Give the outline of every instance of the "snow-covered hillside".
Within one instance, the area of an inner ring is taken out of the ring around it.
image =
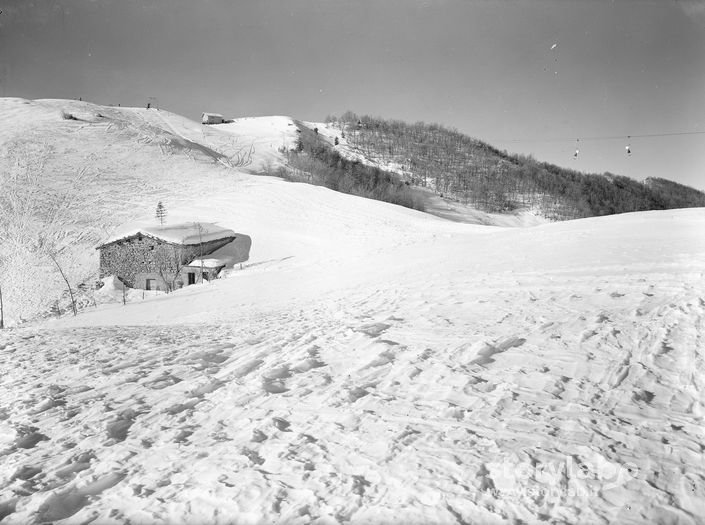
[[[190,211],[253,236],[253,263],[228,278],[123,306],[108,305],[40,326],[4,332],[0,351],[6,366],[0,393],[3,404],[0,506],[8,523],[55,521],[117,523],[340,523],[665,522],[697,523],[705,511],[703,341],[705,310],[705,210],[642,213],[517,229],[463,225],[393,206],[273,178],[250,177],[235,188],[195,203]]]
[[[91,290],[97,279],[97,255],[93,249],[95,245],[127,225],[154,220],[154,210],[159,200],[164,203],[172,220],[180,216],[184,221],[207,221],[206,217],[195,214],[193,206],[196,201],[247,184],[249,174],[275,174],[286,162],[283,152],[294,147],[298,137],[296,124],[291,118],[279,116],[240,118],[225,124],[206,126],[165,110],[103,106],[72,100],[29,100],[0,97],[0,188],[0,242],[0,284],[4,295],[6,324],[13,325],[31,319],[52,309],[68,309],[68,297],[63,280],[48,254],[53,252],[74,287],[81,286],[80,301],[84,305],[93,303]],[[488,214],[428,195],[428,212],[454,221],[511,226],[531,225],[542,221],[530,214],[508,215]],[[211,216],[207,206],[198,213]],[[237,229],[237,224],[221,225]]]
[[[0,239],[0,283],[3,293],[6,323],[12,325],[46,311],[57,302],[66,306],[65,286],[47,252],[53,251],[74,286],[82,284],[91,289],[97,279],[97,256],[94,246],[128,223],[153,221],[156,204],[162,200],[171,219],[184,210],[184,221],[204,221],[190,211],[191,202],[217,193],[224,187],[236,188],[246,170],[257,170],[263,165],[280,165],[284,156],[276,148],[293,146],[296,139],[295,127],[290,119],[279,117],[252,119],[260,123],[257,136],[223,130],[221,126],[204,126],[164,110],[100,106],[86,102],[67,100],[29,100],[5,98],[0,100]]]
[[[425,194],[425,212],[429,213],[448,220],[472,224],[478,224],[513,227],[533,226],[550,222],[541,214],[539,209],[532,209],[526,208],[507,213],[492,213],[483,211],[469,205],[436,194],[432,189],[433,180],[429,180],[429,188],[416,188]],[[410,180],[412,173],[403,165],[398,162],[383,160],[373,155],[368,155],[359,148],[351,145],[342,132],[339,123],[305,122],[300,123],[315,132],[344,158],[396,174],[404,180]]]
[[[157,196],[168,205],[168,221],[208,221],[252,238],[250,260],[214,282],[190,286],[169,295],[131,296],[132,301],[90,306],[78,315],[0,332],[0,518],[5,523],[566,523],[699,523],[705,512],[705,235],[705,209],[648,212],[541,225],[521,229],[465,224],[317,187],[248,174],[226,165],[216,125],[197,143],[198,125],[150,110],[107,108],[130,129],[138,115],[158,139],[140,149],[138,139],[110,146],[117,124],[87,124],[94,106],[71,105],[81,122],[54,116],[62,102],[10,103],[34,106],[37,121],[23,132],[42,130],[29,144],[56,143],[57,156],[47,156],[53,182],[60,162],[78,162],[84,149],[70,140],[71,124],[114,178],[89,180],[87,192],[115,203],[114,217],[105,208],[95,221],[109,234],[129,220],[150,220]],[[234,137],[259,135],[260,145],[277,143],[290,127],[286,118],[228,124]],[[126,164],[106,164],[115,147]],[[42,118],[60,132],[53,143]],[[98,234],[71,240],[86,247]],[[154,189],[143,197],[133,186]]]

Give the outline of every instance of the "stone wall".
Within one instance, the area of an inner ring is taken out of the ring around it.
[[[134,288],[147,289],[146,284],[148,279],[154,280],[155,287],[151,288],[161,291],[166,291],[170,289],[169,283],[157,272],[140,272],[135,275],[134,282],[138,285]]]
[[[180,245],[167,242],[147,236],[138,235],[100,247],[100,278],[110,275],[116,275],[128,286],[142,289],[146,288],[146,278],[153,278],[157,275],[160,289],[166,289],[168,283],[176,281],[179,277],[181,267],[197,257],[209,254],[233,240],[232,237],[206,242],[201,245]]]

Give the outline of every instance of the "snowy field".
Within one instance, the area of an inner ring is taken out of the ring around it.
[[[317,188],[260,178],[250,191],[273,199],[266,211],[271,222],[253,236],[253,253],[262,244],[263,260],[223,280],[132,304],[105,306],[77,317],[4,333],[0,349],[3,362],[0,484],[5,522],[129,523],[461,523],[544,522],[697,523],[705,513],[704,408],[705,210],[631,214],[516,230],[454,224]],[[278,224],[291,212],[297,221]]]
[[[0,518],[3,524],[45,523],[156,524],[193,523],[701,523],[705,510],[705,209],[648,212],[516,228],[464,224],[307,185],[223,169],[207,171],[210,183],[197,196],[181,196],[169,206],[169,220],[197,218],[252,237],[251,259],[222,279],[175,292],[85,309],[78,315],[0,332]],[[193,125],[167,117],[174,133],[168,139],[195,140]],[[150,164],[154,196],[178,179],[174,173],[162,180]],[[200,168],[196,147],[189,146],[192,177]],[[271,143],[290,125],[276,118]],[[134,221],[148,216],[149,211],[135,206]],[[165,154],[164,159],[177,169],[179,160]],[[119,226],[105,219],[103,229]]]

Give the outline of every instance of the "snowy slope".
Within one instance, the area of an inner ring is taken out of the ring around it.
[[[237,187],[246,170],[257,170],[259,165],[280,165],[284,156],[271,144],[295,140],[296,133],[290,120],[277,117],[253,119],[259,123],[260,136],[255,140],[251,134],[219,130],[217,126],[204,126],[172,113],[152,109],[109,107],[73,100],[28,100],[3,97],[0,101],[0,222],[0,283],[3,293],[6,323],[12,325],[44,312],[57,301],[66,307],[65,286],[53,263],[46,255],[49,245],[59,254],[57,258],[75,288],[79,283],[92,288],[97,276],[97,254],[92,248],[126,225],[154,221],[154,211],[159,200],[165,204],[169,221],[176,220],[180,209],[186,210],[181,220],[191,222],[205,220],[191,212],[190,205],[194,200],[218,193],[222,187]],[[249,154],[250,164],[235,168],[236,159]],[[237,229],[237,224],[221,226]]]
[[[272,172],[284,163],[282,152],[295,147],[297,137],[296,126],[291,118],[283,116],[267,116],[238,118],[223,124],[211,125],[203,125],[179,115],[162,110],[148,112],[137,110],[144,119],[156,125],[164,126],[175,134],[186,139],[205,146],[222,154],[228,162],[250,173]]]
[[[153,221],[156,204],[161,201],[166,205],[169,221],[207,221],[193,212],[194,201],[220,193],[222,188],[237,189],[251,173],[275,174],[285,162],[285,151],[295,146],[298,135],[293,119],[280,116],[241,118],[226,124],[205,126],[186,118],[164,110],[102,106],[75,100],[31,100],[0,98],[0,189],[0,272],[4,298],[6,324],[13,325],[31,319],[52,309],[67,309],[69,300],[63,280],[47,253],[53,252],[74,287],[81,287],[80,300],[83,305],[92,303],[91,291],[97,278],[97,255],[92,248],[120,230],[134,224]],[[433,214],[456,221],[509,226],[536,224],[536,218],[528,215],[504,216],[486,214],[430,197],[428,208]],[[238,231],[238,223],[221,225]],[[200,209],[207,215],[211,212],[206,205]]]
[[[210,212],[212,221],[237,222],[252,238],[257,261],[221,280],[123,306],[106,306],[42,326],[3,333],[2,361],[10,363],[0,388],[3,410],[0,480],[7,524],[48,521],[119,523],[343,523],[664,522],[698,523],[705,510],[703,340],[705,312],[705,210],[640,213],[520,229],[503,229],[452,223],[393,206],[270,178],[251,178],[234,191],[194,204],[193,212]]]
[[[249,117],[236,119],[232,122],[213,126],[216,130],[235,137],[238,144],[245,146],[252,146],[255,153],[252,164],[249,168],[250,172],[274,174],[277,168],[285,164],[282,153],[294,148],[298,137],[296,125],[291,118],[282,116],[268,116],[266,117]]]
[[[407,209],[226,167],[214,125],[197,142],[198,125],[163,112],[87,105],[77,102],[4,100],[14,126],[0,129],[2,144],[17,143],[25,132],[32,147],[49,147],[45,172],[52,191],[63,167],[74,169],[84,160],[101,168],[81,195],[95,192],[102,214],[67,215],[94,233],[71,240],[90,249],[128,220],[150,220],[157,198],[166,202],[169,223],[197,220],[214,223],[251,238],[250,259],[215,282],[191,286],[169,295],[130,295],[128,305],[116,302],[86,309],[79,315],[0,332],[0,519],[5,523],[563,523],[699,523],[705,512],[705,340],[705,209],[637,213],[514,229],[452,222]],[[230,123],[232,136],[276,145],[289,126],[285,118]],[[257,162],[266,162],[278,149],[257,146]],[[82,120],[66,120],[58,113],[63,107]]]

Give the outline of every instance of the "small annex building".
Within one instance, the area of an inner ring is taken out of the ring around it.
[[[202,115],[202,124],[223,124],[225,120],[222,114],[212,113],[203,112]]]
[[[100,254],[100,279],[114,274],[127,286],[140,289],[169,291],[208,280],[215,279],[226,264],[224,260],[207,256],[236,239],[236,235],[233,231],[211,223],[197,222],[139,227],[114,236],[96,248]]]

